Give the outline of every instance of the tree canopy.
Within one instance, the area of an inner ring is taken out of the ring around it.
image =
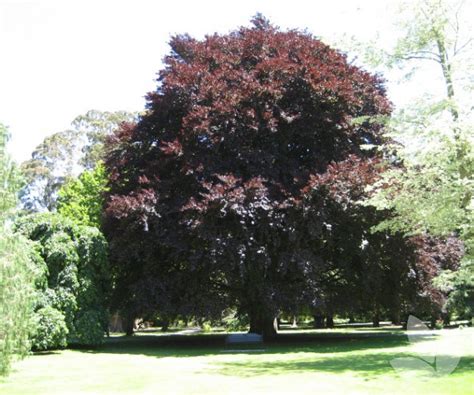
[[[78,224],[97,227],[100,227],[107,181],[104,164],[99,161],[94,169],[85,171],[77,178],[71,179],[59,190],[58,197],[58,213],[70,219]]]

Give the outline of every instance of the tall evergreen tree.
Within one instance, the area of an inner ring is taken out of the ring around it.
[[[39,275],[32,261],[32,249],[27,240],[11,230],[11,222],[18,201],[17,194],[22,182],[19,171],[9,156],[6,147],[8,140],[8,131],[4,125],[0,123],[0,318],[0,368],[0,376],[9,372],[13,358],[25,356],[30,348],[29,338],[34,330],[33,314],[33,305],[35,298],[35,282]]]

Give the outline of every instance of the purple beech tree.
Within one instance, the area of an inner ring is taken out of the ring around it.
[[[259,15],[250,28],[245,27],[226,35],[215,34],[198,41],[186,35],[175,36],[170,43],[172,50],[159,74],[157,90],[148,95],[147,111],[136,124],[125,125],[111,138],[112,147],[106,163],[110,175],[104,229],[109,240],[116,281],[116,306],[132,316],[155,311],[167,316],[179,315],[217,317],[225,306],[233,306],[250,318],[250,330],[268,336],[274,333],[273,321],[281,310],[295,311],[301,306],[320,306],[333,272],[348,264],[340,249],[328,253],[328,227],[334,219],[328,200],[339,205],[338,216],[351,215],[350,211],[329,192],[314,193],[317,182],[340,187],[339,195],[349,194],[354,182],[360,190],[373,175],[360,176],[359,167],[375,174],[373,162],[378,160],[376,150],[361,150],[363,144],[379,145],[383,142],[382,125],[372,119],[390,114],[391,108],[381,79],[350,64],[343,53],[337,52],[309,34],[297,30],[281,31]],[[338,162],[345,164],[344,179],[336,184]],[[359,249],[361,237],[347,237]],[[367,231],[374,221],[366,221],[361,226]],[[365,122],[352,122],[363,117],[371,118]]]

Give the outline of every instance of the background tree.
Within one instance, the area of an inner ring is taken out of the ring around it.
[[[107,137],[124,122],[132,121],[137,115],[125,111],[109,112],[103,112],[95,110],[90,110],[86,114],[76,117],[72,124],[72,128],[49,136],[33,151],[31,159],[24,162],[22,168],[27,180],[27,184],[23,189],[21,193],[22,206],[29,211],[54,211],[57,207],[58,191],[66,183],[68,179],[76,177],[84,169],[91,170],[103,159],[105,149],[104,142]]]
[[[78,159],[78,153],[80,149],[80,137],[77,131],[73,130],[66,130],[47,137],[32,153],[32,158],[22,164],[22,170],[27,180],[27,184],[21,193],[21,199],[23,207],[30,211],[35,211],[54,210],[56,206],[57,194],[59,189],[68,178],[72,176],[77,170],[75,166]]]
[[[83,155],[79,163],[87,170],[92,170],[99,162],[104,161],[106,149],[106,140],[122,123],[133,122],[138,118],[136,113],[121,111],[110,112],[106,111],[91,110],[86,113],[75,118],[72,124],[73,128],[81,133],[85,138],[85,143],[81,150]]]

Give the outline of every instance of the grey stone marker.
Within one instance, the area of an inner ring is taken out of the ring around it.
[[[257,334],[253,333],[244,333],[242,334],[231,334],[227,336],[226,340],[226,344],[251,344],[262,343],[263,339],[262,335]]]

